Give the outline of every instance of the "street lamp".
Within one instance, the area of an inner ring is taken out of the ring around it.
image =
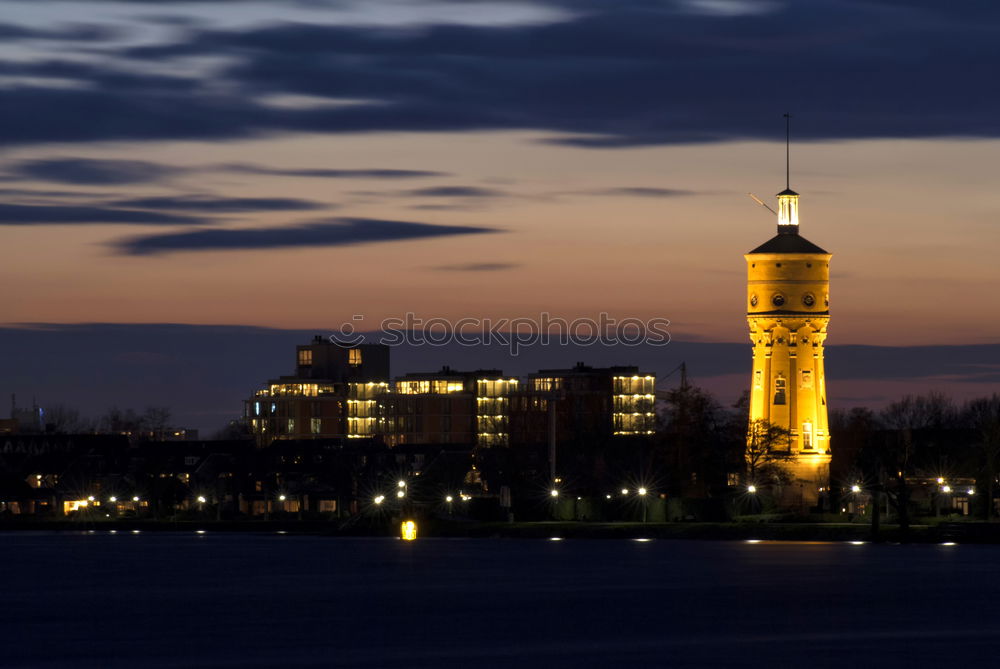
[[[851,492],[856,494],[861,492],[861,488],[859,485],[855,484],[851,486]]]
[[[554,488],[550,490],[550,495],[552,498],[556,498],[560,495],[558,490]]]
[[[378,505],[382,504],[385,498],[384,495],[378,494],[373,500],[374,504]]]
[[[640,487],[637,492],[642,499],[642,522],[645,523],[647,519],[647,508],[646,499],[647,489],[644,487]]]
[[[757,491],[756,485],[751,484],[747,486],[747,492],[751,494],[755,494]]]

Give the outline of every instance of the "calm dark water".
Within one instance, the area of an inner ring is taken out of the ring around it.
[[[265,535],[140,533],[98,534],[0,533],[0,667],[624,667],[766,667],[892,667],[1000,665],[1000,547],[648,541],[419,540],[411,545],[391,539],[351,539]]]

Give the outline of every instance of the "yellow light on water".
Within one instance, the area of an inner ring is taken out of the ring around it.
[[[411,520],[408,520],[401,523],[401,539],[405,541],[414,541],[417,537],[417,526],[415,522]]]

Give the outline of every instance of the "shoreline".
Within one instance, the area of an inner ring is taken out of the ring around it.
[[[932,525],[913,525],[905,535],[896,525],[883,525],[877,538],[872,538],[870,526],[860,524],[800,523],[601,523],[560,521],[511,523],[501,522],[447,522],[427,520],[419,522],[419,538],[469,538],[623,540],[633,539],[751,541],[905,543],[937,544],[956,543],[1000,544],[1000,522],[967,522]],[[335,522],[318,520],[218,521],[121,520],[92,522],[68,520],[0,522],[0,534],[11,532],[72,532],[129,533],[142,532],[269,533],[337,537],[397,537],[395,524],[360,527],[339,527]]]

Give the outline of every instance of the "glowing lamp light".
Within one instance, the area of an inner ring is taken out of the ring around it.
[[[861,487],[856,484],[851,486],[851,492],[853,493],[857,493],[861,492]]]
[[[627,495],[629,491],[627,488],[623,488],[622,490],[621,488],[621,493],[623,496]]]
[[[286,495],[282,494],[278,496],[279,501],[285,501],[286,499]]]
[[[207,500],[205,496],[198,496],[197,499],[198,502],[203,504],[206,503]]]
[[[133,496],[132,499],[133,502],[137,502],[141,500],[140,499],[139,496]]]
[[[112,496],[109,498],[109,502],[113,503],[117,502],[117,498],[116,496]]]
[[[406,486],[406,482],[403,480],[398,480],[397,482],[397,486],[400,488],[404,488]]]
[[[402,498],[405,496],[405,492],[402,490],[398,490],[396,494],[397,498]]]
[[[445,499],[445,500],[447,503],[451,503],[453,500],[453,496],[449,495],[447,495]]]
[[[637,492],[641,496],[645,496],[647,493],[647,489],[643,487],[640,487]]]
[[[87,498],[89,502],[94,502],[95,500],[95,496],[91,495]]]
[[[975,490],[974,488],[970,488],[967,490],[967,494],[970,495],[970,496],[975,494]]]
[[[757,489],[755,485],[752,484],[747,486],[747,492],[751,494],[755,494],[757,491]]]
[[[606,495],[606,499],[610,500],[611,498],[612,500],[612,496],[613,495],[610,494]]]
[[[944,482],[944,478],[942,477],[938,477],[937,479],[937,483],[939,484],[943,484]]]
[[[405,541],[414,541],[417,537],[417,526],[415,522],[411,520],[407,520],[401,523],[401,529],[400,531],[401,539]]]
[[[554,498],[558,497],[560,492],[556,489],[552,489],[551,491],[550,489],[550,496]]]
[[[946,494],[948,494],[952,492],[952,488],[948,485],[944,485],[943,487],[942,485],[942,492]]]
[[[383,502],[385,498],[382,494],[376,496],[373,500],[374,504],[379,505]]]

